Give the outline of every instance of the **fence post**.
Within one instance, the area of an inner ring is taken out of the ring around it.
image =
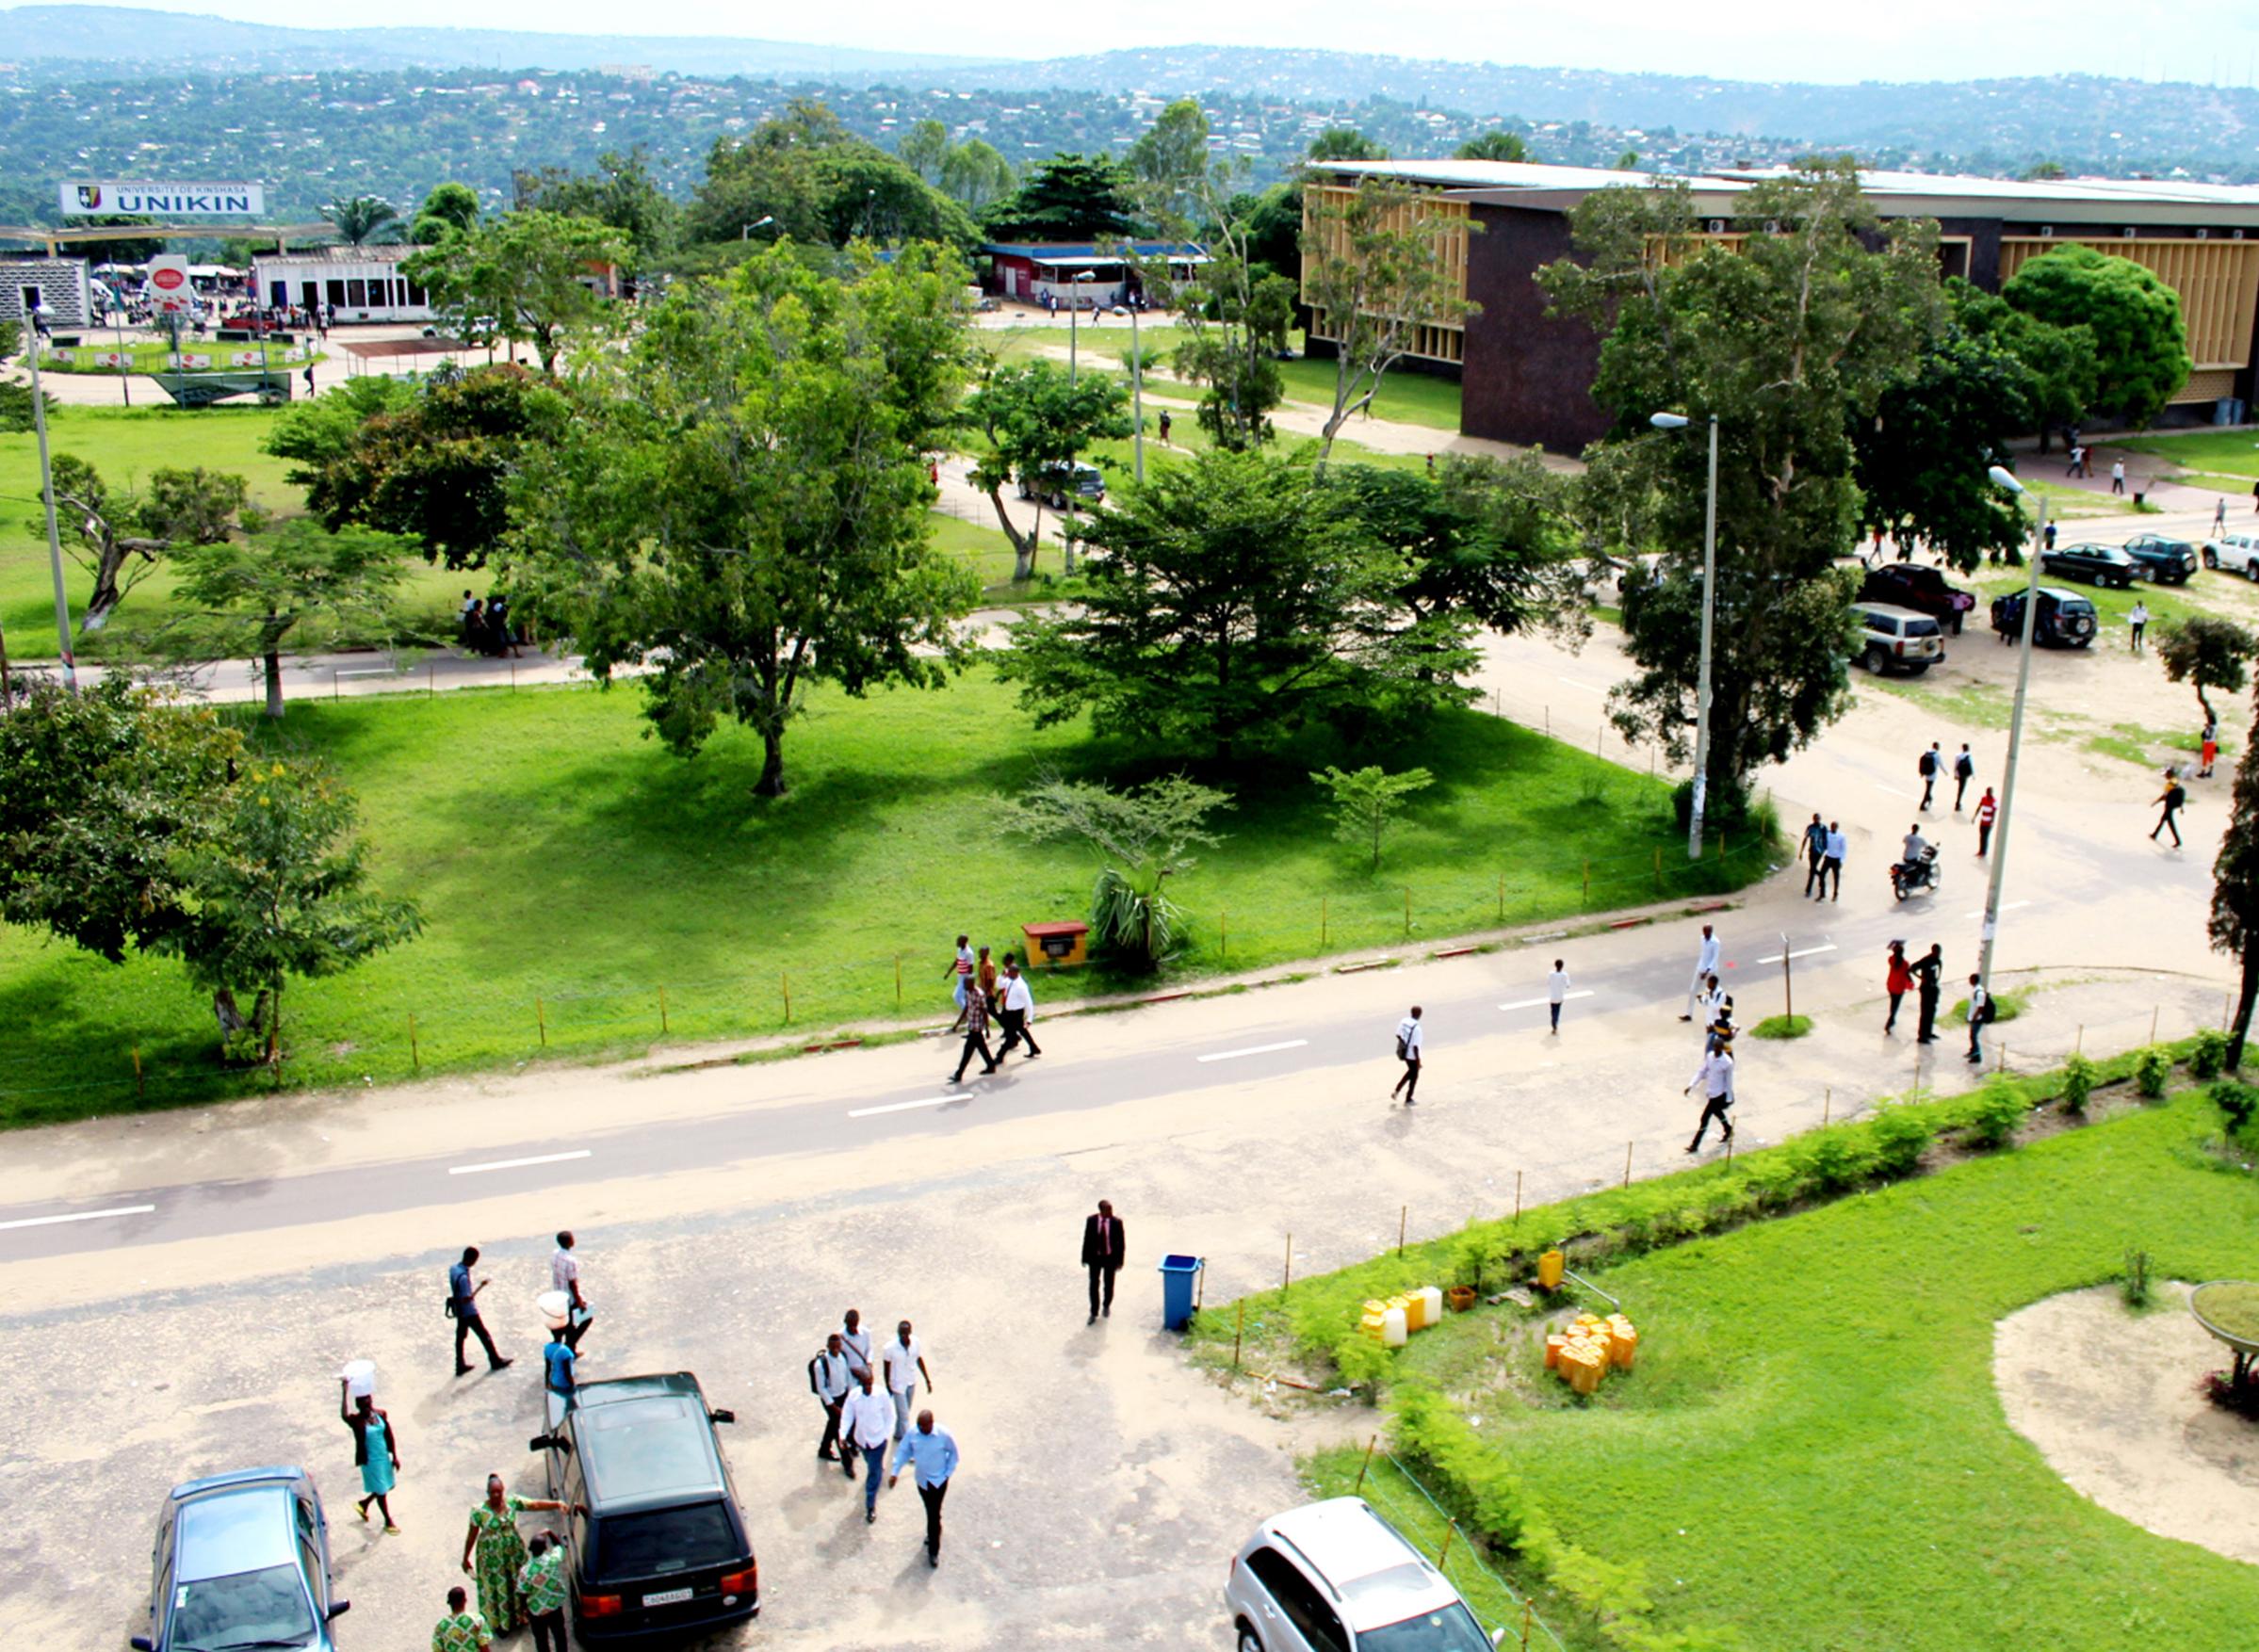
[[[1360,1464],[1360,1467],[1356,1485],[1356,1492],[1360,1494],[1370,1465],[1377,1445],[1377,1433],[1370,1437],[1367,1450]]]
[[[1831,1098],[1832,1094],[1831,1086],[1828,1086],[1824,1093],[1824,1106],[1823,1127],[1827,1126],[1831,1117]]]
[[[2083,1048],[2083,1024],[2079,1024],[2074,1034],[2074,1057],[2081,1055]]]
[[[1659,893],[1664,887],[1663,866],[1661,850],[1659,846],[1654,849],[1654,861],[1653,865],[1655,884]]]
[[[428,664],[427,669],[428,696],[435,695],[435,669],[433,665]]]
[[[407,1017],[412,1057],[412,1070],[420,1072],[420,1051],[414,1013],[410,1012]]]
[[[2159,1013],[2162,1006],[2153,1006],[2150,1043],[2154,1044],[2156,1039]]]
[[[789,1025],[792,1019],[788,972],[780,972],[780,978],[783,999],[785,1024]]]
[[[1530,1602],[1524,1599],[1524,1612],[1520,1633],[1520,1644],[1521,1652],[1527,1652],[1530,1643],[1530,1633],[1534,1610]]]
[[[1245,1303],[1243,1297],[1238,1304],[1234,1342],[1233,1370],[1239,1370],[1241,1363],[1241,1350],[1244,1325]]]
[[[1291,1288],[1292,1252],[1292,1236],[1290,1231],[1286,1236],[1285,1257],[1282,1278],[1282,1300]]]
[[[1407,885],[1403,889],[1404,900],[1404,931],[1406,938],[1409,937],[1411,923],[1411,905],[1409,889]]]
[[[1219,962],[1227,958],[1227,910],[1219,911]]]
[[[1498,923],[1504,923],[1504,902],[1503,898],[1505,878],[1502,870],[1497,877],[1497,904]]]
[[[1326,898],[1322,897],[1321,905],[1321,948],[1323,949],[1327,946],[1328,931],[1328,905]]]
[[[1523,1172],[1518,1169],[1516,1174],[1514,1223],[1518,1227],[1522,1201]]]
[[[1793,1023],[1794,1016],[1793,1002],[1793,980],[1791,949],[1787,932],[1783,931],[1781,935],[1783,949],[1781,960],[1783,970],[1785,1016]]]
[[[537,994],[536,1001],[537,1012],[537,1023],[539,1027],[541,1045],[544,1049],[546,1045],[545,1030],[545,1009],[542,996]]]
[[[1628,1141],[1624,1174],[1622,1185],[1627,1189],[1632,1169],[1634,1143]]]
[[[1590,858],[1585,856],[1584,863],[1582,904],[1588,904],[1590,892]]]
[[[1397,1254],[1400,1259],[1404,1253],[1408,1217],[1408,1204],[1400,1207],[1400,1229]]]
[[[141,1097],[145,1096],[144,1076],[142,1063],[138,1045],[132,1047],[132,1061],[136,1076],[137,1096]]]
[[[662,983],[658,989],[659,1010],[662,1026],[662,1036],[670,1032],[666,993],[665,987]]]
[[[1455,1521],[1447,1521],[1446,1536],[1439,1549],[1437,1566],[1438,1573],[1442,1573],[1447,1565],[1447,1560],[1452,1539],[1455,1534]]]
[[[1732,1133],[1729,1132],[1726,1138],[1726,1164],[1730,1167],[1732,1159],[1733,1150],[1733,1138]]]

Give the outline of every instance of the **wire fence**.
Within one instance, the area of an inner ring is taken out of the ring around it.
[[[1356,1492],[1375,1505],[1396,1530],[1430,1558],[1469,1606],[1486,1630],[1503,1635],[1497,1644],[1523,1649],[1546,1645],[1566,1652],[1563,1641],[1536,1612],[1535,1603],[1485,1560],[1479,1545],[1403,1462],[1388,1452],[1370,1453],[1356,1483]]]

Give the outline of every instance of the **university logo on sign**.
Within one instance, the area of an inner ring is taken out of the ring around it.
[[[75,199],[80,209],[87,212],[96,212],[102,209],[103,194],[100,185],[77,185],[75,188]]]

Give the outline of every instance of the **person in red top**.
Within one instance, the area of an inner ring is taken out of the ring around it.
[[[1975,812],[1978,834],[1977,856],[1982,857],[1988,853],[1990,839],[1997,814],[1997,804],[1991,788],[1987,786]]]
[[[1887,1034],[1893,1031],[1903,996],[1915,986],[1914,978],[1905,955],[1905,942],[1893,939],[1889,946],[1886,980],[1886,990],[1889,996],[1890,1009],[1884,1030]]]

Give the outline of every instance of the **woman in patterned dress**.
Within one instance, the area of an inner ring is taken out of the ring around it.
[[[527,1547],[515,1525],[516,1514],[528,1510],[562,1511],[564,1505],[554,1500],[526,1498],[508,1494],[501,1476],[489,1474],[485,1500],[471,1511],[462,1564],[464,1573],[475,1572],[479,1610],[489,1629],[496,1636],[511,1633],[525,1621],[527,1614],[518,1576],[528,1560]]]

